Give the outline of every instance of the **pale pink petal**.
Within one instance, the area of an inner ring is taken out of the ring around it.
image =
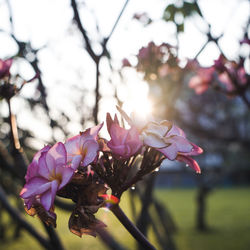
[[[135,127],[131,127],[128,131],[128,139],[131,140],[139,140],[139,135],[138,131]]]
[[[50,177],[50,172],[47,166],[46,159],[46,152],[43,152],[40,157],[40,158],[38,162],[39,167],[38,171],[39,175],[47,179],[51,178]]]
[[[60,173],[62,177],[62,180],[60,184],[58,189],[60,189],[66,185],[71,179],[75,171],[75,170],[70,167],[59,166],[58,168],[57,166],[57,173]]]
[[[83,146],[83,153],[85,150],[86,154],[83,159],[82,164],[84,166],[86,166],[93,162],[97,156],[97,155],[99,148],[99,144],[94,140],[88,140],[88,142],[87,140]]]
[[[53,205],[57,190],[58,190],[58,182],[56,180],[51,182],[51,187],[48,191],[43,193],[40,198],[40,201],[41,203],[48,212],[52,206]]]
[[[130,153],[129,153],[130,155],[134,154],[142,147],[142,143],[139,141],[140,142],[136,141],[129,141],[128,140],[127,145],[129,148]]]
[[[28,167],[27,172],[25,176],[25,179],[27,183],[31,178],[32,178],[38,175],[38,168],[39,168],[37,163],[32,161],[30,165]]]
[[[49,181],[45,179],[40,177],[35,177],[31,179],[30,179],[28,183],[26,183],[20,193],[20,196],[25,199],[30,197],[33,196],[40,194],[44,192],[50,188],[50,182],[47,182]]]
[[[182,152],[187,153],[191,152],[191,151],[193,147],[187,139],[183,137],[179,136],[173,136],[165,138],[164,137],[164,142],[166,143],[175,144],[176,148],[177,148],[178,152]]]
[[[13,60],[14,59],[7,59],[6,61],[5,59],[5,64],[8,69],[9,70],[12,64]]]
[[[146,145],[157,148],[163,148],[167,146],[168,145],[164,142],[163,138],[158,135],[151,133],[143,133],[145,132],[142,133],[144,144]]]
[[[154,122],[150,122],[147,126],[146,131],[148,133],[150,133],[158,135],[160,137],[166,136],[165,135],[168,131],[170,127],[168,126],[163,125],[165,124],[159,125],[158,123]],[[165,122],[164,120],[163,122]]]
[[[109,112],[108,114],[107,112],[106,117],[106,123],[108,132],[110,133],[110,129],[112,124],[113,124],[113,120]]]
[[[82,155],[77,155],[72,158],[71,167],[73,170],[76,170],[79,166],[82,160]]]
[[[99,132],[103,126],[104,123],[102,121],[102,123],[98,125],[91,128],[90,129],[89,134],[95,139],[97,139],[97,136]]]
[[[114,154],[121,155],[121,157],[124,153],[125,155],[126,149],[126,148],[124,144],[120,145],[113,145],[111,141],[107,143],[108,146]]]
[[[203,149],[196,145],[192,143],[190,143],[193,147],[191,151],[188,153],[181,153],[182,155],[186,155],[193,156],[198,155],[202,153],[203,153]]]
[[[175,144],[173,144],[169,146],[164,148],[158,148],[157,150],[161,152],[163,154],[170,160],[175,160],[176,157],[178,153],[178,150]]]
[[[190,157],[188,156],[182,155],[178,155],[176,159],[181,162],[183,162],[189,165],[189,167],[190,167],[196,171],[196,173],[201,173],[200,167],[199,166],[197,162]]]
[[[39,169],[38,164],[40,156],[41,158],[42,153],[44,153],[48,151],[50,147],[51,146],[45,146],[44,148],[39,151],[35,154],[31,163],[28,167],[27,172],[25,178],[25,179],[27,183],[29,179],[34,177],[38,175],[38,171]]]
[[[167,136],[176,135],[184,137],[186,137],[184,131],[178,127],[174,125],[173,125],[167,134]]]
[[[125,142],[126,139],[128,135],[128,131],[125,129],[119,126],[118,124],[114,123],[111,125],[110,132],[111,139],[114,145],[118,145]]]
[[[72,161],[72,159],[75,155],[80,154],[80,143],[81,135],[77,135],[77,136],[72,137],[68,139],[65,143],[65,147],[67,152],[67,160],[68,162]]]
[[[54,146],[50,148],[46,155],[46,160],[47,166],[50,172],[53,172],[54,170],[56,165],[66,165],[67,161],[67,155],[65,147],[63,143],[59,142],[54,145]]]

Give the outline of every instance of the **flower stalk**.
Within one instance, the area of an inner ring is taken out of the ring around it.
[[[151,250],[156,250],[156,249],[147,239],[139,230],[129,219],[126,215],[122,210],[119,205],[120,204],[115,204],[111,206],[110,209],[112,212],[127,230],[141,245],[144,249]]]

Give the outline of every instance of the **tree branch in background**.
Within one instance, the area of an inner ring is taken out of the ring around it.
[[[22,217],[18,210],[17,210],[11,206],[11,205],[8,201],[7,197],[4,191],[0,185],[0,201],[2,205],[5,209],[7,213],[17,221],[19,225],[32,235],[45,249],[49,249],[52,250],[54,249],[47,240],[40,235],[40,233],[39,233],[23,218]]]

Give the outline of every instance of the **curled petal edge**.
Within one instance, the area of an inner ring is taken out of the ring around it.
[[[180,154],[176,157],[176,161],[177,159],[178,161],[186,163],[189,167],[196,171],[196,173],[201,174],[201,170],[198,164],[195,160],[190,157],[185,155],[180,155]]]

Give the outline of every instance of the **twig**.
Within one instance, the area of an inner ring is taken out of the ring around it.
[[[116,27],[120,20],[120,19],[126,8],[128,3],[129,3],[129,0],[126,0],[126,1],[116,21],[109,35],[106,39],[104,39],[103,47],[107,48],[106,47],[106,45],[109,40],[111,37]]]
[[[156,249],[146,238],[138,229],[129,219],[124,213],[121,209],[118,204],[117,204],[110,206],[110,209],[117,218],[123,225],[134,238],[143,246],[145,250],[156,250]]]
[[[73,9],[74,15],[74,17],[73,17],[81,33],[82,34],[85,41],[86,47],[86,49],[88,53],[95,62],[98,62],[99,60],[98,56],[96,55],[91,46],[90,41],[87,35],[87,33],[82,24],[81,21],[78,10],[77,5],[75,0],[71,0],[71,5]]]
[[[99,62],[100,61],[96,62],[96,80],[95,97],[95,106],[93,110],[93,115],[95,124],[97,125],[98,124],[98,120],[99,104],[100,97],[99,88],[99,84],[100,86],[99,79],[100,72],[99,69]]]

